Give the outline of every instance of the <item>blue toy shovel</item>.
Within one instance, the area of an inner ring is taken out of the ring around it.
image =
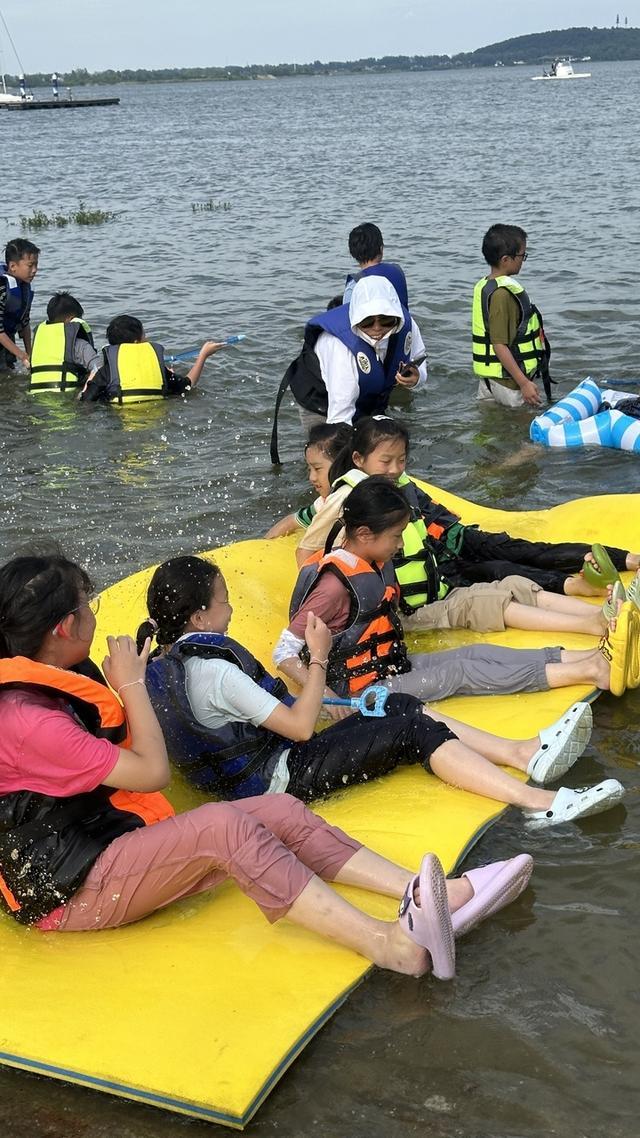
[[[365,689],[359,697],[347,698],[327,698],[322,701],[324,705],[333,705],[348,706],[354,708],[366,717],[385,717],[385,706],[390,693],[387,688],[382,685],[372,685]]]
[[[165,357],[165,362],[169,364],[196,359],[201,349],[197,348],[195,349],[186,351]],[[246,334],[238,334],[227,337],[223,342],[226,346],[234,345],[240,343],[246,338]]]

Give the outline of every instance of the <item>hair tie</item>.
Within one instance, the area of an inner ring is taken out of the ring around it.
[[[151,625],[154,635],[158,634],[159,626],[155,619],[149,616],[147,619],[147,624]]]

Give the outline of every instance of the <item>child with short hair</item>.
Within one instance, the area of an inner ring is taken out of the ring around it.
[[[207,359],[223,347],[223,343],[208,341],[203,344],[196,360],[185,377],[180,377],[164,365],[164,347],[156,342],[146,340],[143,325],[138,318],[123,314],[113,319],[107,328],[108,346],[103,349],[103,363],[89,378],[79,397],[82,401],[116,402],[120,404],[181,395],[197,384]]]
[[[30,362],[31,342],[30,314],[33,295],[31,284],[38,270],[39,247],[27,239],[17,238],[9,241],[6,246],[4,263],[0,265],[0,371],[13,370],[16,358],[28,367]],[[21,350],[16,343],[16,333],[19,333],[25,348]]]
[[[525,405],[538,407],[542,401],[535,380],[541,378],[546,395],[550,399],[550,380],[548,366],[550,347],[545,336],[541,315],[522,286],[514,278],[527,258],[527,233],[518,226],[497,224],[490,227],[482,241],[482,253],[490,267],[490,273],[477,282],[473,293],[472,326],[473,370],[479,378],[478,399],[492,399],[501,405],[513,408]]]
[[[100,366],[101,354],[96,351],[90,326],[83,318],[84,310],[79,301],[68,292],[62,291],[54,294],[47,304],[47,321],[36,328],[31,355],[31,372],[30,391],[63,391],[84,382],[90,373]]]
[[[319,510],[323,507],[327,497],[331,491],[328,475],[330,469],[337,456],[350,441],[352,432],[350,427],[343,423],[328,424],[322,423],[311,427],[304,451],[309,480],[317,495],[313,503],[279,520],[263,536],[269,540],[296,532],[298,528],[306,529],[312,522]]]
[[[407,284],[405,274],[399,265],[384,261],[384,241],[380,230],[374,223],[362,223],[350,231],[348,242],[350,254],[358,264],[360,270],[347,276],[342,302],[349,303],[354,287],[358,280],[369,275],[378,275],[386,277],[394,287],[403,306],[409,308]]]

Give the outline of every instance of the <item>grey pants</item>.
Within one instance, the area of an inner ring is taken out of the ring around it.
[[[488,644],[474,644],[462,648],[426,654],[411,654],[411,672],[387,678],[383,683],[391,692],[410,694],[425,702],[433,702],[455,695],[482,695],[540,691],[549,689],[545,668],[547,664],[561,662],[561,651],[560,647],[537,649],[515,649]]]

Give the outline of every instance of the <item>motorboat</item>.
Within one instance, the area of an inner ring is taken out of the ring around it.
[[[551,65],[549,71],[543,70],[543,74],[531,77],[533,81],[579,79],[592,77],[590,72],[575,72],[572,65],[571,61],[565,60],[556,60]]]

